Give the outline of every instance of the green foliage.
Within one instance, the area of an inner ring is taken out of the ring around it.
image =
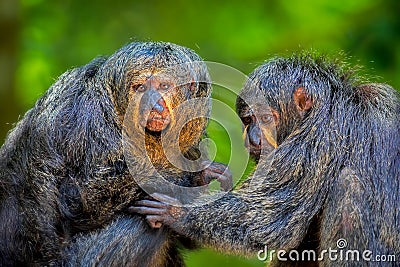
[[[194,252],[190,252],[185,255],[187,266],[192,267],[201,267],[205,266],[210,267],[220,267],[224,266],[237,267],[256,267],[267,266],[264,262],[260,261],[256,258],[250,259],[238,256],[230,256],[219,253],[214,252],[206,249],[202,249],[202,250]]]
[[[37,97],[38,93],[43,92],[59,74],[71,67],[84,64],[99,54],[109,54],[122,45],[133,40],[157,40],[170,41],[192,48],[207,60],[215,61],[227,64],[247,73],[270,56],[312,47],[319,50],[334,53],[342,50],[352,56],[351,60],[365,65],[371,74],[384,77],[381,81],[386,81],[395,86],[400,88],[400,77],[395,71],[399,69],[400,55],[400,21],[397,14],[400,9],[400,2],[395,0],[387,1],[360,0],[356,1],[321,1],[315,0],[297,1],[264,1],[260,0],[242,1],[202,1],[198,3],[181,1],[163,1],[159,0],[145,1],[87,1],[83,2],[75,0],[66,1],[22,0],[21,5],[21,15],[19,61],[16,78],[17,103],[23,108],[29,107]]]
[[[206,60],[227,64],[247,74],[267,58],[276,54],[285,54],[302,49],[312,48],[333,54],[343,51],[350,56],[350,62],[365,65],[365,72],[381,77],[376,81],[388,83],[400,89],[400,36],[399,1],[395,0],[342,0],[330,1],[308,0],[303,1],[273,0],[188,1],[142,0],[136,1],[124,0],[120,1],[92,0],[88,1],[68,0],[61,1],[39,0],[20,0],[18,7],[16,2],[10,1],[1,13],[5,17],[0,22],[5,29],[14,29],[18,34],[2,37],[17,47],[0,46],[1,52],[8,55],[1,63],[14,71],[14,77],[2,76],[1,84],[11,84],[0,90],[0,107],[12,114],[0,113],[1,140],[12,126],[6,123],[16,121],[19,114],[23,114],[63,71],[84,64],[98,55],[111,53],[126,43],[135,40],[156,40],[169,41],[192,48]],[[241,176],[235,168],[241,164],[240,159],[246,155],[244,148],[232,148],[226,133],[217,122],[210,122],[209,133],[217,148],[216,160],[229,162],[231,153],[238,156],[232,160],[231,169],[238,180]],[[187,253],[187,262],[189,267],[202,266],[206,263],[210,266],[264,266],[262,262],[217,254],[208,250]],[[233,141],[236,147],[240,142],[240,123],[230,115],[227,119],[232,121],[232,132],[237,132]],[[218,89],[214,93],[214,97],[225,102],[230,106],[234,107],[234,98]],[[249,163],[245,173],[249,173],[253,165]],[[217,108],[214,113],[223,112]]]

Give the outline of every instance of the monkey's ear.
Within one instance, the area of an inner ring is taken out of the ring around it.
[[[192,92],[196,92],[197,88],[197,83],[196,83],[193,81],[192,81],[189,86],[189,87]]]
[[[312,96],[309,96],[304,88],[305,87],[299,87],[294,91],[294,95],[293,96],[295,104],[298,110],[302,112],[307,111],[311,109],[313,105],[313,101],[311,97]]]
[[[194,78],[192,78],[190,83],[189,86],[189,87],[192,92],[196,92],[198,88],[199,86],[200,88],[201,84],[197,82],[196,82]]]

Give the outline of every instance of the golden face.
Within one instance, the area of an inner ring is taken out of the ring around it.
[[[176,99],[181,99],[181,88],[176,85],[174,78],[169,75],[162,73],[154,73],[149,72],[145,73],[142,73],[131,82],[130,89],[130,98],[136,97],[140,98],[139,117],[139,124],[148,130],[154,132],[160,132],[167,128],[171,121],[171,112],[175,105]]]

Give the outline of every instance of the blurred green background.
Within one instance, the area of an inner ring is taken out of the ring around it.
[[[60,1],[40,0],[0,0],[0,25],[1,29],[0,56],[0,139],[2,143],[7,132],[45,90],[67,69],[84,64],[98,55],[109,54],[130,41],[168,41],[192,48],[206,60],[220,62],[231,66],[247,74],[268,57],[278,54],[285,54],[302,49],[312,48],[333,54],[343,51],[349,56],[352,63],[364,65],[366,70],[376,81],[388,83],[400,89],[400,1],[364,0],[351,1],[347,0],[324,1],[312,0],[298,1],[282,0],[264,1],[258,0],[236,1],[174,1],[157,0],[135,1],[129,0],[117,1],[93,0],[89,1],[67,0]],[[252,259],[246,259],[218,254],[209,250],[186,253],[188,266],[264,266],[262,262]],[[215,123],[210,125],[210,131],[214,136],[218,149],[217,160],[227,161],[225,150],[227,143]],[[224,94],[219,94],[217,98],[224,100]]]

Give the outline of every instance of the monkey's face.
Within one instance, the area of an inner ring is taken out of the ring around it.
[[[279,123],[279,119],[280,117],[278,112],[267,105],[263,104],[254,105],[254,109],[247,106],[247,105],[239,110],[239,117],[241,118],[243,125],[243,137],[245,144],[245,146],[251,155],[258,163],[261,153],[268,154],[277,147],[276,132],[276,128]]]
[[[171,115],[170,110],[165,99],[169,95],[174,94],[174,90],[176,90],[176,84],[168,77],[157,75],[151,75],[139,77],[132,85],[131,92],[135,97],[141,97],[139,109],[139,124],[143,127],[150,131],[156,132],[160,132],[166,128],[167,128],[171,121]]]
[[[140,98],[138,123],[148,131],[157,133],[167,129],[171,122],[171,111],[187,97],[187,88],[183,86],[178,86],[176,82],[176,78],[169,74],[160,72],[156,73],[143,73],[132,82],[130,91],[131,97],[135,97]]]

